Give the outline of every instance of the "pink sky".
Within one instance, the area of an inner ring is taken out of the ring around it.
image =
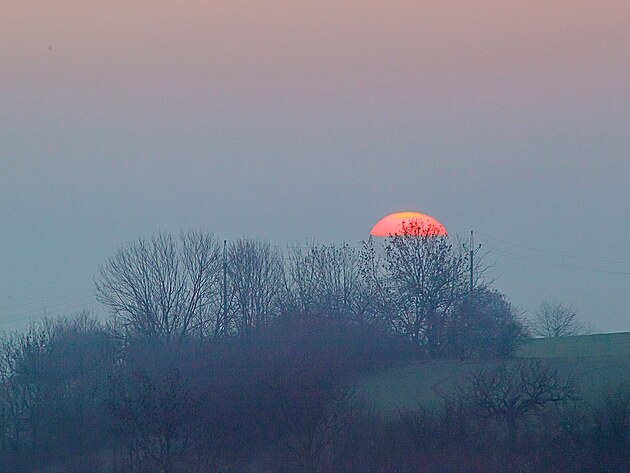
[[[630,2],[623,1],[476,0],[472,1],[347,1],[185,1],[37,1],[4,2],[0,9],[0,62],[4,84],[43,86],[69,84],[163,80],[203,81],[213,79],[312,77],[404,77],[412,83],[446,79],[461,82],[490,80],[494,77],[524,78],[524,84],[538,85],[543,81],[584,90],[603,77],[607,83],[630,79]]]
[[[536,249],[619,261],[613,266],[601,264],[602,272],[574,270],[495,255],[497,285],[521,309],[533,308],[544,299],[556,298],[574,304],[587,321],[604,330],[630,330],[630,295],[624,273],[630,260],[630,190],[630,1],[474,0],[447,1],[304,0],[208,1],[122,0],[4,0],[0,8],[0,307],[90,289],[95,271],[124,241],[156,231],[205,228],[224,238],[255,236],[280,244],[311,239],[327,242],[358,242],[385,213],[409,209],[433,214],[455,235],[473,230]],[[550,253],[529,253],[529,260],[543,260]],[[575,266],[595,264],[592,260],[568,261]]]

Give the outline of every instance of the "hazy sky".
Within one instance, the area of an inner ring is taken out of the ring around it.
[[[254,235],[278,244],[314,239],[325,243],[365,240],[372,225],[385,213],[415,209],[436,216],[454,234],[466,235],[473,228],[488,257],[496,284],[519,308],[532,311],[546,298],[574,304],[582,318],[601,331],[630,331],[630,1],[473,0],[398,1],[350,0],[288,1],[22,0],[0,2],[0,328],[10,329],[42,314],[68,313],[79,308],[98,308],[90,294],[98,267],[127,240],[163,230],[206,229],[225,239]]]

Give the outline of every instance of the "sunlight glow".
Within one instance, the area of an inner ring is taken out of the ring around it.
[[[425,236],[446,236],[447,232],[443,224],[433,217],[422,213],[410,211],[404,211],[390,214],[384,217],[373,226],[370,232],[372,236],[386,237],[405,234],[404,228],[409,228],[418,229],[414,233]]]

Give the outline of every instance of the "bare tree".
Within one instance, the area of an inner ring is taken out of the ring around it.
[[[381,321],[387,324],[388,320],[390,301],[386,275],[383,270],[384,266],[384,254],[375,243],[373,237],[370,237],[363,245],[359,253],[359,272],[361,279],[361,294],[358,314],[363,321],[373,322],[374,321]]]
[[[354,319],[357,313],[360,294],[360,279],[357,252],[346,244],[336,246],[321,246],[313,250],[314,254],[318,277],[316,287],[319,300],[321,305],[331,317],[341,320],[349,320]]]
[[[283,283],[283,289],[281,309],[284,315],[289,314],[311,314],[318,311],[318,301],[316,288],[318,276],[318,271],[315,262],[315,257],[312,250],[316,245],[311,245],[307,248],[295,247],[287,249],[286,268]]]
[[[102,267],[95,282],[97,300],[106,306],[122,329],[130,335],[155,339],[170,342],[192,334],[203,336],[219,337],[229,329],[229,322],[221,311],[221,256],[218,244],[212,235],[200,232],[181,233],[178,239],[169,234],[159,234],[147,240],[140,238],[119,249],[114,256]]]
[[[531,323],[531,330],[533,335],[546,338],[582,335],[590,333],[590,328],[586,326],[580,321],[574,308],[570,305],[564,304],[560,302],[554,302],[544,301],[536,312]]]
[[[505,422],[507,429],[508,445],[514,450],[517,441],[518,423],[527,416],[542,412],[547,406],[573,399],[575,391],[574,386],[569,381],[562,379],[557,370],[549,367],[537,360],[530,360],[525,362],[503,363],[490,368],[478,371],[471,374],[464,385],[460,387],[459,397],[473,414],[484,419],[495,419]]]
[[[383,265],[384,274],[380,278],[380,292],[386,301],[393,326],[420,346],[424,346],[431,355],[438,355],[442,348],[446,318],[453,305],[467,294],[467,272],[468,264],[467,255],[460,245],[453,245],[447,236],[435,236],[432,228],[420,229],[417,222],[403,223],[403,235],[393,235],[386,244]]]
[[[282,256],[267,243],[255,240],[240,239],[230,245],[227,264],[227,272],[229,279],[230,290],[234,297],[235,309],[235,324],[239,333],[244,334],[251,330],[265,325],[274,318],[278,310],[279,299],[283,276]]]
[[[330,245],[311,245],[306,248],[293,248],[289,255],[284,281],[283,309],[284,313],[294,313],[310,315],[322,315],[339,320],[352,321],[361,310],[361,287],[362,281],[359,265],[359,256],[355,250],[346,244],[338,246]]]

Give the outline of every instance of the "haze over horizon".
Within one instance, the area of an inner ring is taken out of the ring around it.
[[[622,1],[390,1],[253,2],[249,1],[185,2],[102,2],[25,0],[0,4],[0,330],[24,326],[32,318],[87,308],[101,309],[89,295],[97,269],[126,241],[160,231],[206,229],[221,238],[260,237],[279,245],[309,240],[354,243],[367,238],[372,224],[391,211],[414,210],[436,216],[452,234],[466,238],[472,228],[491,262],[496,285],[517,307],[531,311],[548,298],[574,304],[581,319],[603,332],[630,331],[630,46],[630,4]]]

